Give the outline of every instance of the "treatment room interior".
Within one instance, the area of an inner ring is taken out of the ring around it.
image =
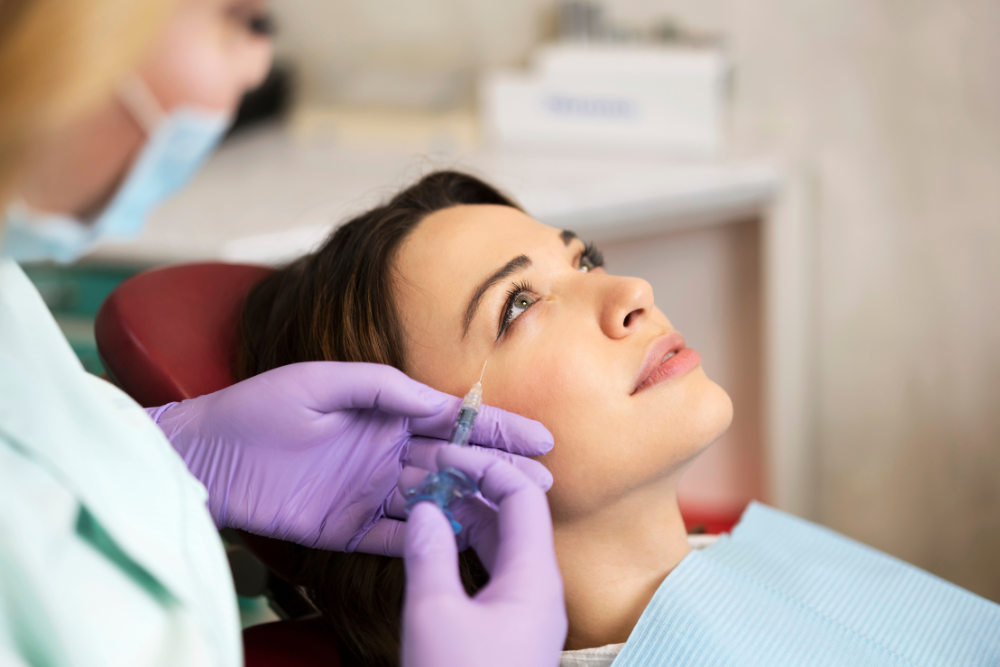
[[[535,218],[599,243],[611,272],[648,279],[659,307],[702,355],[706,371],[733,397],[734,425],[689,471],[679,492],[690,526],[711,532],[729,524],[753,498],[833,528],[988,598],[1000,602],[1000,119],[1000,3],[974,0],[611,0],[598,3],[527,0],[274,0],[278,62],[265,88],[244,106],[245,119],[187,191],[157,212],[138,243],[104,246],[73,267],[27,267],[89,371],[100,373],[92,320],[104,296],[123,279],[141,269],[188,260],[279,264],[312,249],[335,225],[436,168],[466,169],[506,190]],[[273,618],[265,604],[249,593],[241,602],[247,623]]]

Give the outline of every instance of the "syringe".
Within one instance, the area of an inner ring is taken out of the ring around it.
[[[474,423],[482,404],[482,394],[481,378],[464,397],[448,443],[467,447]],[[486,366],[484,363],[483,374]]]
[[[478,492],[477,484],[456,468],[447,468],[436,472],[429,472],[419,486],[406,492],[406,514],[418,502],[429,501],[438,506],[450,521],[456,535],[463,527],[455,519],[450,506],[464,498]],[[481,382],[486,366],[485,362],[480,379],[464,397],[449,439],[451,445],[468,446],[475,421],[482,404],[482,389]]]

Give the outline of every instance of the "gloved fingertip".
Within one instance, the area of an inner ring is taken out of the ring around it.
[[[544,465],[537,461],[519,456],[511,456],[511,463],[528,477],[544,491],[548,491],[552,486],[554,482],[552,474]]]
[[[477,419],[476,427],[472,435],[472,442],[479,445],[499,449],[522,456],[538,456],[548,453],[554,446],[553,436],[541,423],[526,417],[491,406],[483,406]]]
[[[547,453],[554,447],[554,438],[550,431],[539,422],[533,420],[529,420],[528,427],[533,434],[535,443],[541,451],[541,455]]]
[[[533,440],[522,439],[508,445],[505,450],[512,454],[528,457],[533,457],[542,456],[549,453],[554,447],[554,443],[551,439],[545,440],[541,439]]]
[[[507,437],[518,444],[517,451],[513,451],[513,446],[509,451],[525,456],[538,456],[546,454],[554,448],[554,439],[551,433],[539,422],[519,416],[517,420],[512,420],[514,428],[508,428]]]
[[[539,471],[536,481],[543,490],[547,492],[551,489],[554,483],[554,479],[550,471],[543,467],[542,471]]]
[[[547,440],[539,440],[536,454],[528,454],[534,456],[541,456],[549,453],[554,447],[554,441],[549,433]]]

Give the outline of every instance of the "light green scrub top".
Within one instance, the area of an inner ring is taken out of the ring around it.
[[[113,385],[85,372],[33,285],[14,262],[0,258],[0,665],[134,665],[235,666],[243,664],[237,603],[222,543],[206,508],[206,493],[140,406]]]

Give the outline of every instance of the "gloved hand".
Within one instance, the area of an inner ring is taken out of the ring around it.
[[[309,362],[280,367],[206,396],[147,410],[192,472],[208,488],[208,506],[216,524],[325,549],[402,556],[404,524],[386,516],[403,517],[404,502],[396,487],[397,477],[411,456],[426,461],[445,442],[411,438],[415,435],[447,439],[461,400],[420,384],[394,368],[373,363]],[[516,455],[499,453],[542,484],[551,484],[551,477],[540,464],[522,456],[540,455],[553,447],[549,431],[536,422],[483,405],[471,441]]]
[[[459,579],[456,540],[449,523],[437,506],[425,501],[413,507],[406,529],[405,556],[407,586],[403,611],[401,658],[403,667],[507,667],[514,665],[529,667],[554,667],[558,665],[567,630],[562,581],[554,553],[551,518],[543,490],[510,464],[467,448],[443,447],[436,456],[437,468],[456,467],[477,482],[482,495],[497,507],[496,511],[481,501],[467,498],[456,508],[456,515],[470,533],[468,538],[491,575],[490,583],[470,600]],[[399,482],[404,490],[414,485],[405,475]]]

